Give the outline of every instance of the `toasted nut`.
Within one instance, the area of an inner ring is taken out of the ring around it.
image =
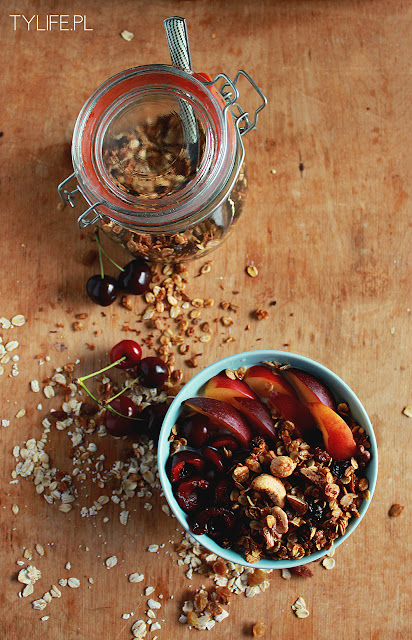
[[[285,512],[279,506],[275,506],[272,510],[272,514],[275,519],[275,524],[271,528],[276,537],[281,538],[283,534],[288,531],[288,518]]]
[[[295,496],[288,494],[287,496],[287,500],[298,515],[303,515],[307,512],[308,508],[308,504],[303,500],[300,499]]]
[[[233,470],[232,477],[235,482],[239,482],[241,483],[245,481],[249,478],[249,469],[247,466],[243,465],[239,465]]]
[[[389,516],[392,517],[399,517],[402,513],[404,509],[404,506],[396,503],[392,505],[389,511]]]
[[[266,493],[276,506],[283,507],[285,504],[286,491],[284,486],[280,480],[268,474],[262,474],[253,479],[251,484],[251,488],[256,491],[261,491]]]
[[[270,467],[270,471],[272,475],[278,478],[282,478],[290,476],[293,472],[296,467],[296,463],[288,456],[276,456],[271,462]]]

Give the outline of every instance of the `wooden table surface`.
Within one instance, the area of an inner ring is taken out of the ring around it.
[[[78,360],[76,374],[87,373],[106,363],[110,347],[125,336],[123,324],[149,332],[139,320],[146,304],[136,297],[131,311],[116,304],[102,312],[85,297],[85,281],[97,268],[84,263],[93,243],[75,224],[82,207],[58,209],[57,184],[71,173],[70,144],[74,121],[87,96],[105,79],[123,69],[142,64],[170,62],[162,22],[172,14],[187,18],[194,69],[214,74],[223,71],[233,77],[239,68],[247,70],[267,95],[268,106],[259,117],[258,128],[245,139],[250,188],[243,216],[227,243],[211,255],[212,271],[197,278],[205,259],[192,263],[187,287],[193,297],[214,298],[215,306],[204,316],[209,322],[222,315],[219,303],[226,300],[239,305],[231,329],[215,323],[211,342],[193,346],[190,353],[201,352],[199,367],[241,350],[264,348],[282,349],[311,357],[335,371],[354,389],[371,417],[379,444],[380,460],[378,484],[370,508],[354,535],[336,550],[336,566],[331,572],[316,564],[312,578],[284,580],[273,571],[270,589],[250,600],[239,594],[231,599],[229,618],[208,632],[208,638],[248,638],[255,621],[267,623],[267,639],[395,640],[412,636],[408,551],[410,479],[407,455],[412,423],[402,410],[411,403],[410,139],[411,111],[411,5],[399,0],[260,0],[119,2],[76,0],[70,5],[58,2],[3,2],[1,25],[1,151],[2,290],[0,315],[8,319],[23,313],[27,323],[12,329],[0,329],[4,344],[17,339],[18,362],[8,361],[0,380],[2,425],[1,506],[1,637],[7,640],[27,638],[46,640],[127,640],[132,621],[145,617],[146,599],[142,591],[150,584],[165,597],[158,617],[163,628],[147,637],[187,639],[198,633],[178,623],[181,603],[203,581],[196,575],[190,581],[178,565],[174,546],[182,537],[175,521],[160,510],[164,500],[154,493],[150,512],[138,496],[129,501],[130,518],[127,526],[120,525],[118,505],[110,504],[94,517],[81,518],[80,506],[93,504],[100,490],[88,479],[71,513],[63,513],[36,493],[33,481],[22,478],[10,483],[16,463],[11,451],[29,438],[40,438],[42,419],[62,398],[46,399],[41,388],[57,367]],[[39,31],[10,14],[39,17],[39,28],[45,28],[46,14],[86,15],[86,29]],[[68,432],[52,431],[46,448],[53,464],[63,471],[71,469]],[[60,579],[71,576],[80,579],[79,589],[62,588],[62,598],[53,600],[44,611],[34,611],[31,603]],[[31,597],[19,598],[18,560],[35,565],[43,574]],[[294,617],[291,606],[298,596],[304,597],[311,615],[304,620]],[[109,455],[120,456],[122,444],[105,437],[99,447]],[[393,502],[406,506],[400,518],[387,516]],[[134,571],[145,574],[144,582],[132,585],[126,577]],[[268,309],[270,318],[258,322],[253,313],[257,307]],[[244,270],[251,262],[258,268],[259,276],[252,280]],[[86,314],[81,332],[72,330],[78,313]],[[109,571],[102,562],[115,554],[119,563]],[[146,551],[151,543],[166,544],[155,555]],[[135,34],[129,43],[118,35],[124,28]],[[185,381],[197,372],[182,363]],[[128,257],[116,248],[111,254],[126,263]],[[41,392],[31,392],[30,381],[38,379]],[[34,550],[36,543],[45,547],[42,558]],[[23,557],[24,548],[33,550],[32,560]]]

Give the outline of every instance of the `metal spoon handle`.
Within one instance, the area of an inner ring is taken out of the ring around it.
[[[188,36],[186,23],[185,19],[177,16],[173,16],[164,20],[164,26],[172,63],[175,66],[186,70],[192,71],[192,66]]]

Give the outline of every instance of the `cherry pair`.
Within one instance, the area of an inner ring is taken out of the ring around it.
[[[98,229],[95,229],[95,236],[98,247],[100,267],[100,274],[94,275],[89,278],[86,284],[86,290],[87,294],[92,301],[101,306],[109,306],[115,301],[120,291],[136,295],[144,294],[148,289],[152,278],[150,267],[143,259],[135,259],[125,265],[125,267],[121,267],[109,257],[102,247],[100,242]],[[102,253],[109,259],[112,264],[118,268],[121,272],[117,279],[104,273],[102,258]]]

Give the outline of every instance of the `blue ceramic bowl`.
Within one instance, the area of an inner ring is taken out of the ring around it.
[[[227,560],[245,566],[266,569],[277,569],[288,568],[312,562],[324,556],[327,551],[321,550],[296,560],[278,560],[264,559],[252,564],[248,563],[242,555],[230,549],[223,548],[207,535],[192,535],[188,526],[187,516],[179,506],[173,494],[171,484],[166,473],[166,463],[169,457],[170,444],[168,439],[172,429],[182,412],[182,404],[187,398],[204,395],[203,391],[206,383],[215,375],[227,368],[235,370],[242,366],[246,368],[264,361],[273,361],[283,364],[288,364],[312,374],[324,383],[334,396],[336,401],[347,403],[356,422],[365,429],[371,444],[371,459],[365,474],[369,482],[370,499],[362,502],[359,510],[360,518],[352,518],[344,535],[335,540],[334,548],[344,542],[352,533],[363,518],[370,503],[376,484],[378,468],[378,455],[376,441],[371,422],[359,399],[343,380],[324,366],[306,357],[291,353],[273,350],[256,350],[233,355],[218,361],[202,370],[185,385],[172,402],[165,417],[159,438],[158,449],[158,463],[160,478],[165,496],[174,514],[183,527],[203,546],[210,551]]]

